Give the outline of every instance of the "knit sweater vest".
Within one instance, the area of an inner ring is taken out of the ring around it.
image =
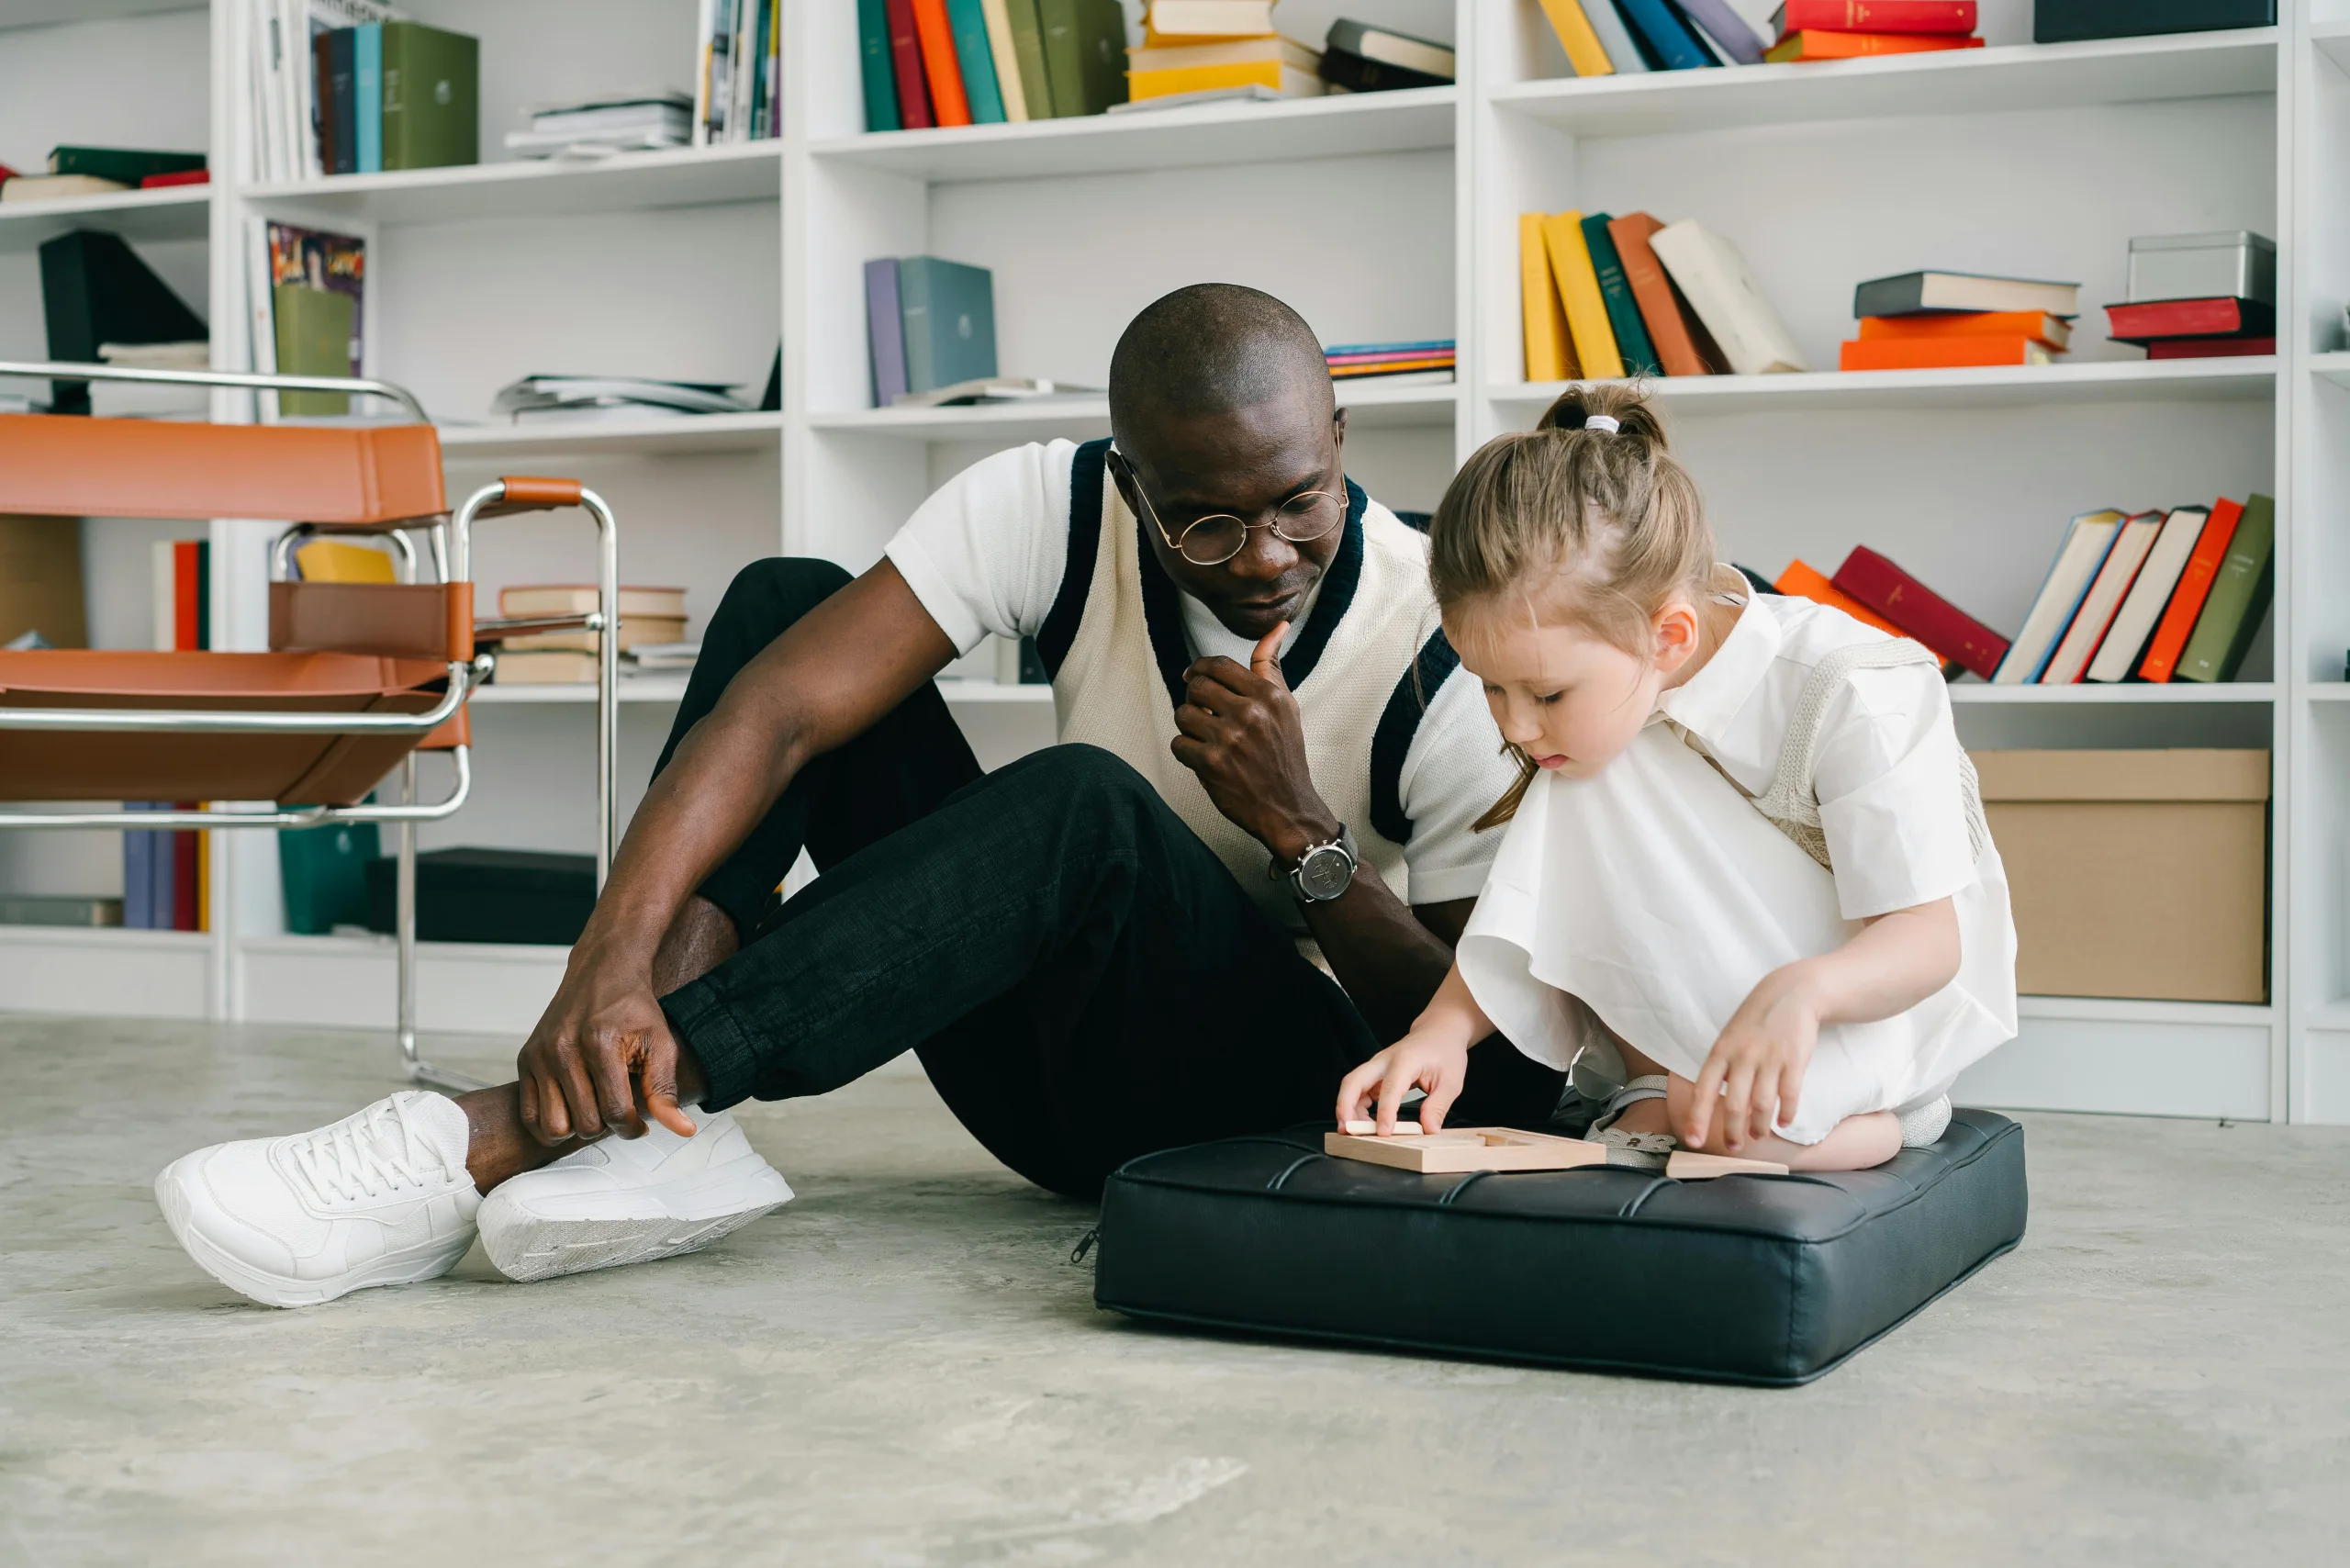
[[[1058,594],[1037,640],[1052,679],[1059,740],[1100,745],[1140,772],[1278,924],[1302,929],[1289,884],[1269,876],[1270,852],[1218,812],[1195,775],[1171,754],[1188,653],[1177,588],[1141,534],[1144,526],[1106,477],[1107,440],[1079,447],[1072,471],[1069,557]],[[1348,481],[1345,531],[1309,617],[1281,665],[1301,711],[1310,776],[1324,803],[1352,831],[1360,857],[1401,899],[1410,900],[1404,846],[1412,830],[1400,807],[1400,773],[1424,703],[1458,662],[1443,639],[1427,578],[1426,540]]]

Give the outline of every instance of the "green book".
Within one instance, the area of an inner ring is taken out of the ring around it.
[[[1581,227],[1599,286],[1605,306],[1627,376],[1662,375],[1662,365],[1651,344],[1608,228],[1611,215],[1602,212],[1583,217]]]
[[[866,129],[872,132],[891,131],[902,129],[897,104],[885,0],[858,0],[860,61]]]
[[[382,25],[382,168],[386,171],[477,163],[479,160],[478,107],[478,40],[412,22],[388,22]]]
[[[354,374],[352,362],[352,301],[347,295],[290,283],[274,286],[272,297],[278,372],[282,374],[344,377]],[[349,414],[349,395],[344,393],[288,392],[279,394],[280,412],[286,417],[339,416]]]
[[[1006,0],[1014,45],[1015,62],[1031,119],[1056,118],[1063,113],[1054,100],[1038,11],[1038,0]]]
[[[2221,683],[2233,679],[2269,604],[2272,593],[2275,528],[2273,498],[2255,493],[2250,497],[2172,678]]]
[[[278,838],[281,881],[287,931],[299,935],[327,935],[338,924],[365,925],[368,917],[367,865],[381,855],[377,824],[345,823],[316,829],[279,831]]]
[[[1117,0],[1037,0],[1046,68],[1056,116],[1095,115],[1126,100],[1125,13]]]
[[[117,181],[135,187],[147,176],[204,170],[207,166],[206,154],[70,146],[53,148],[49,162],[49,172],[54,174],[83,174]]]
[[[909,392],[923,392],[998,375],[993,319],[991,274],[984,268],[923,256],[901,259],[898,264],[900,301]]]

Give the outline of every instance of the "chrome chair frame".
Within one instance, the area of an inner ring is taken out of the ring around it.
[[[232,812],[20,812],[0,807],[0,829],[307,829],[350,823],[391,823],[397,828],[396,886],[397,1035],[404,1071],[409,1081],[456,1092],[486,1087],[479,1080],[431,1063],[420,1055],[416,1026],[416,831],[418,823],[447,819],[465,803],[473,782],[469,745],[451,747],[455,779],[446,798],[428,805],[416,803],[417,761],[412,749],[401,762],[401,800],[397,805],[313,806]],[[428,734],[462,711],[472,690],[488,680],[495,655],[479,655],[472,661],[447,664],[447,692],[429,711],[416,714],[353,714],[261,711],[0,707],[0,730],[57,732]],[[569,622],[599,633],[597,774],[598,822],[596,885],[600,894],[617,846],[617,521],[599,495],[581,486],[578,499],[599,530],[599,610]],[[213,371],[162,371],[52,362],[0,362],[0,377],[148,382],[273,391],[320,391],[377,396],[399,403],[420,423],[431,422],[418,399],[404,388],[379,380]],[[476,521],[499,514],[508,498],[501,479],[476,490],[452,513],[369,528],[336,527],[334,533],[390,538],[400,555],[404,580],[414,581],[418,562],[410,529],[426,532],[433,562],[443,583],[469,580],[472,529]],[[297,521],[272,543],[269,575],[275,581],[286,569],[295,542],[320,529]]]

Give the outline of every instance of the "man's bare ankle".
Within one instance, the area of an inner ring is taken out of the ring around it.
[[[689,897],[662,938],[651,968],[652,989],[656,996],[666,995],[711,971],[734,955],[740,948],[740,935],[733,920],[716,904],[698,894]]]

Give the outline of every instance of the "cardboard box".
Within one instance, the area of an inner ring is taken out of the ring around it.
[[[1974,753],[1990,827],[2009,879],[2019,941],[2018,989],[2034,994],[2248,1002],[2266,1001],[2269,754],[2266,750],[2177,749],[2136,751],[1993,751]]]
[[[38,631],[50,644],[61,647],[84,647],[87,641],[78,518],[0,514],[0,645],[29,631]]]

